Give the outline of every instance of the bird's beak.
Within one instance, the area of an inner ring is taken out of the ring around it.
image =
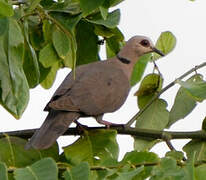
[[[161,56],[165,56],[161,51],[154,47],[152,47],[153,52],[154,52],[160,55]]]

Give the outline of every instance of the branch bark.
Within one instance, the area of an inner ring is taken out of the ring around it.
[[[166,136],[168,136],[168,139],[191,139],[206,140],[206,131],[201,130],[199,131],[180,132],[170,131],[160,131],[156,130],[144,129],[128,127],[124,127],[123,125],[118,125],[120,126],[111,126],[110,129],[112,129],[116,130],[118,134],[125,135],[130,135],[142,138],[149,139],[160,139],[164,141],[165,141]],[[5,135],[21,137],[22,138],[30,138],[37,129],[31,129],[27,130],[23,130],[6,132],[0,133],[0,138],[3,137],[5,137]],[[64,137],[66,135],[79,135],[83,134],[83,131],[78,129],[79,128],[68,128],[68,130],[64,133]],[[106,127],[88,127],[84,130],[93,131],[91,130],[105,129],[109,129]]]

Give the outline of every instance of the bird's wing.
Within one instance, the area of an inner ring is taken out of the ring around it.
[[[108,112],[112,112],[118,109],[125,101],[129,91],[130,85],[128,79],[120,68],[116,67],[116,65],[108,61],[104,62],[99,62],[90,64],[82,66],[76,70],[76,79],[74,80],[71,73],[67,76],[63,82],[57,90],[51,100],[46,107],[48,109],[67,111],[79,112],[83,113],[87,115],[93,115],[93,116],[101,114]]]
[[[50,100],[47,104],[45,108],[44,107],[44,111],[49,111],[51,109],[58,110],[62,110],[62,106],[66,105],[67,106],[66,109],[68,109],[70,111],[78,111],[78,108],[74,106],[72,102],[68,99],[62,99],[71,89],[73,85],[77,82],[81,75],[84,71],[81,69],[84,69],[84,67],[77,67],[76,70],[75,76],[74,78],[73,72],[70,72],[65,78],[61,84],[55,92]],[[57,99],[59,103],[57,105]],[[64,107],[63,109],[65,109]]]

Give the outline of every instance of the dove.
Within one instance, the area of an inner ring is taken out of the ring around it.
[[[55,143],[58,137],[64,134],[64,133],[72,122],[76,122],[81,117],[93,117],[98,121],[96,122],[109,126],[113,124],[103,120],[103,115],[106,113],[113,112],[119,109],[124,103],[131,88],[130,83],[130,79],[134,66],[141,56],[148,53],[153,52],[157,53],[162,56],[165,55],[155,47],[152,42],[148,37],[142,36],[134,36],[128,40],[115,57],[103,61],[99,61],[88,64],[78,66],[75,71],[75,79],[72,71],[67,75],[46,106],[44,110],[49,112],[43,124],[34,134],[24,148],[28,149],[32,148],[37,149],[47,149]]]

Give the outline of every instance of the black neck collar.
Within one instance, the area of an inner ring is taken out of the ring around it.
[[[117,54],[116,56],[118,60],[119,60],[123,63],[126,64],[130,64],[131,61],[126,58],[122,57],[121,57]]]

